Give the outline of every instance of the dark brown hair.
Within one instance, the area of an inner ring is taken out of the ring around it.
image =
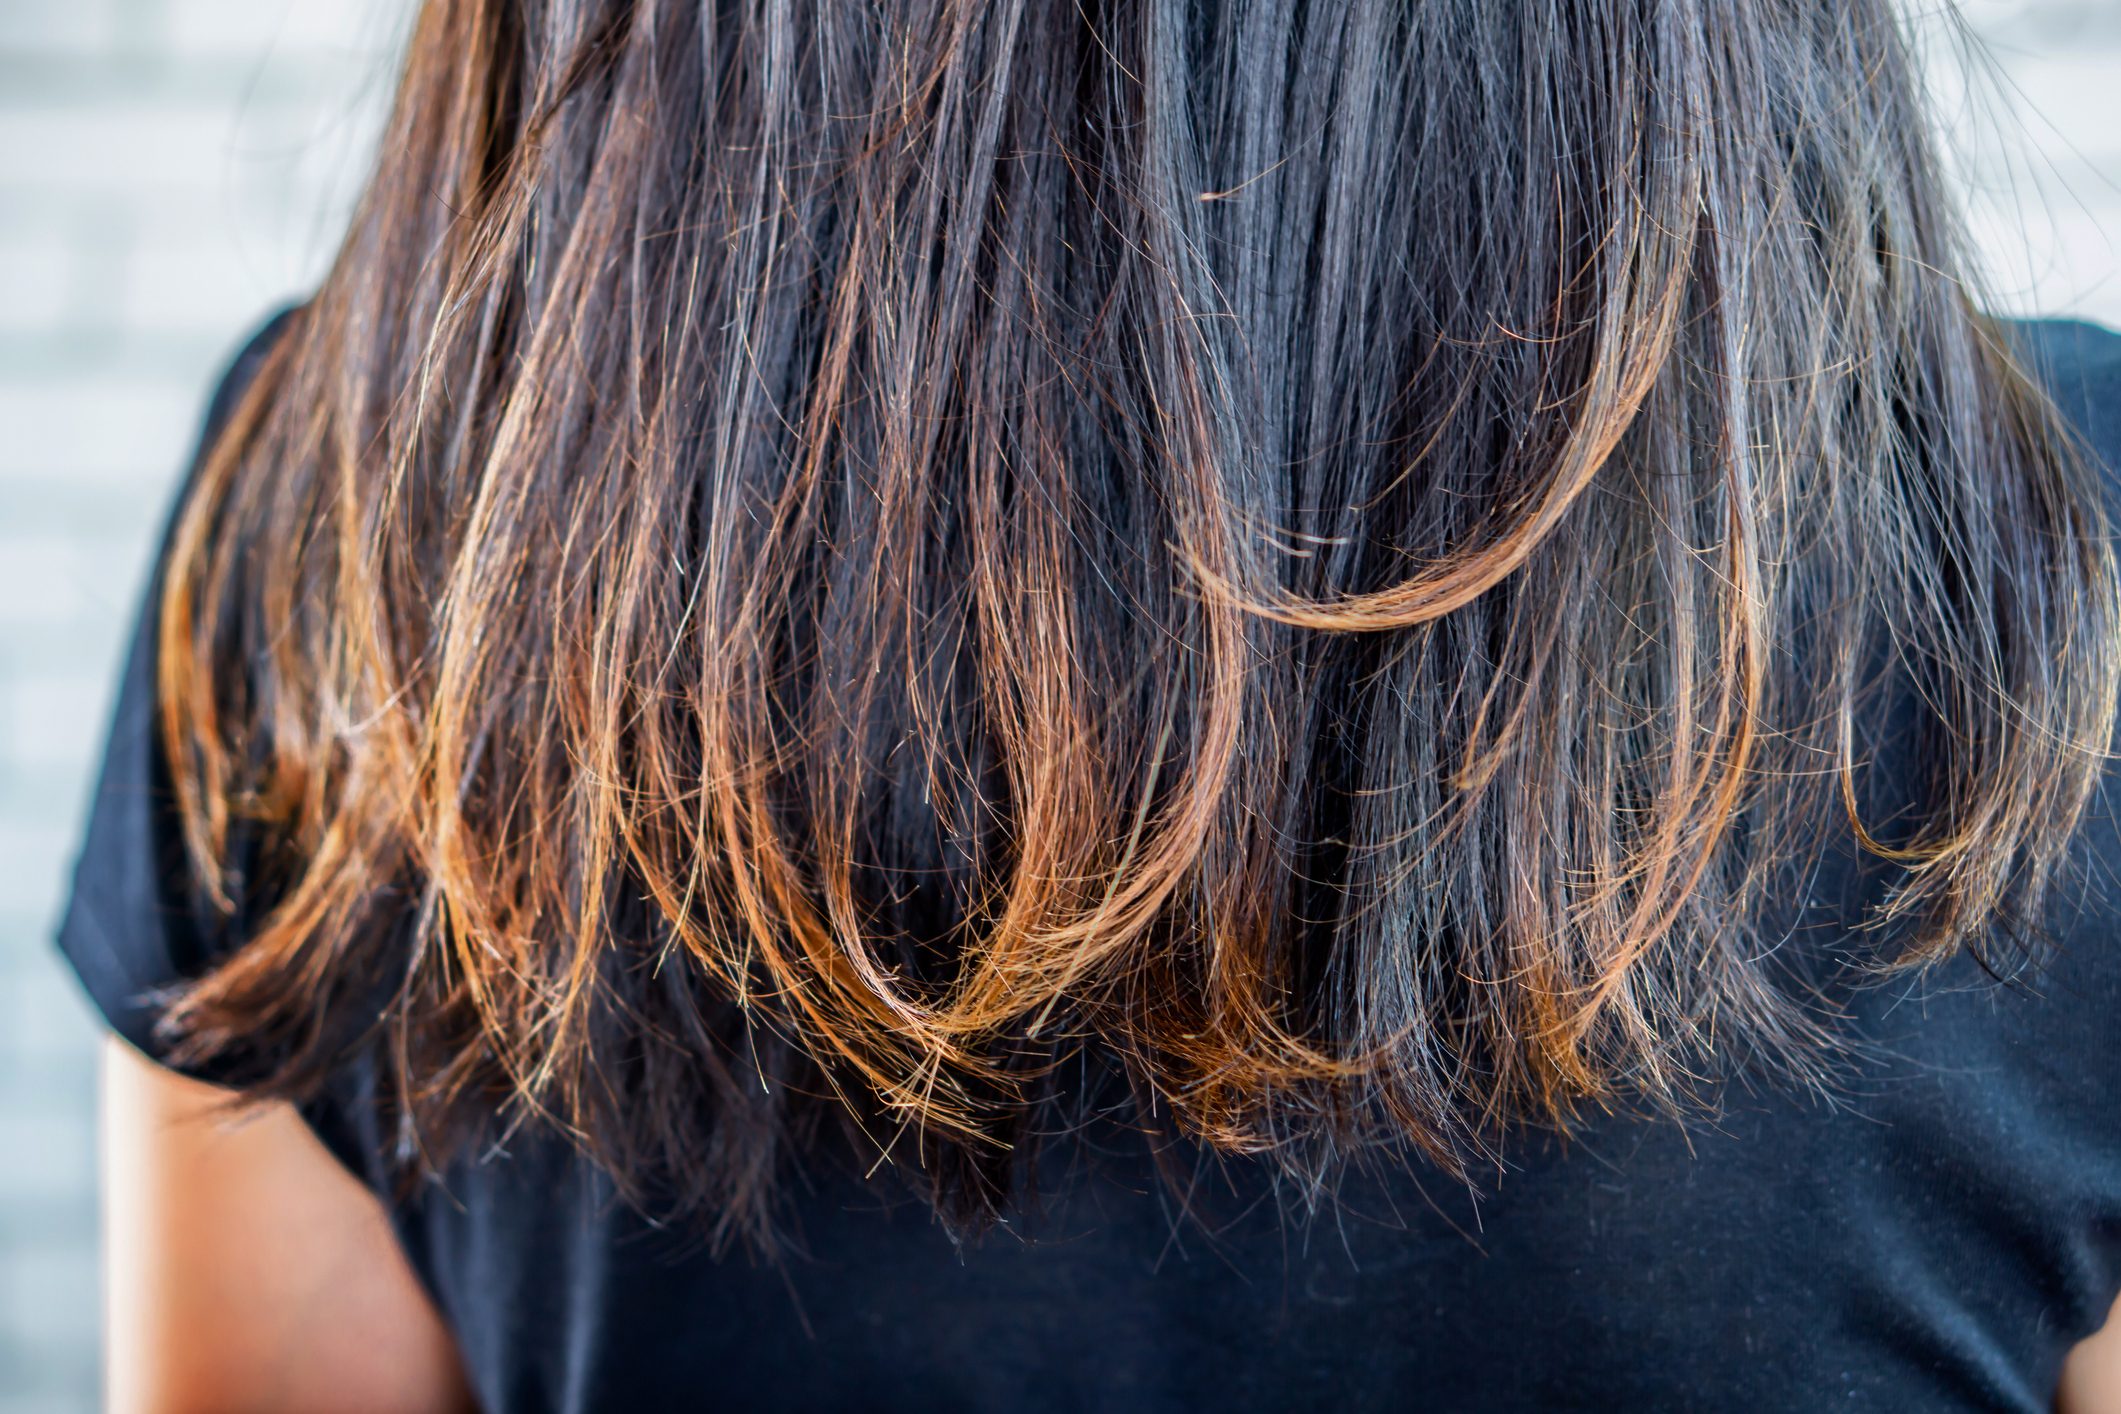
[[[1886,869],[1875,960],[1912,964],[2026,937],[2107,744],[2117,677],[2114,571],[2090,474],[1961,281],[1964,257],[1887,0],[1069,0],[428,0],[375,175],[329,280],[293,321],[202,470],[170,560],[159,661],[167,740],[202,887],[237,915],[244,941],[169,1016],[186,1056],[247,1056],[258,1093],[304,1094],[359,1045],[388,1056],[394,1103],[433,1156],[486,1123],[554,1125],[630,1183],[762,1233],[789,1118],[818,1097],[902,1128],[945,1210],[975,1219],[1005,1204],[1064,1057],[1101,1056],[1181,1132],[1315,1172],[1380,1141],[1460,1164],[1512,1121],[1563,1122],[1580,1102],[1682,1102],[1735,1065],[1811,1074],[1835,1029],[1776,909],[1835,835],[1856,837]],[[1897,816],[1869,816],[1872,703],[1892,696],[1920,774]]]

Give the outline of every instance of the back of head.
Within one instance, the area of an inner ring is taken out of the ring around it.
[[[247,940],[170,1017],[189,1054],[249,1054],[261,1090],[301,1094],[383,1021],[399,1103],[435,1143],[494,1121],[558,1124],[623,1178],[762,1231],[790,1116],[836,1105],[916,1127],[939,1204],[963,1216],[997,1211],[1071,1055],[1108,1058],[1183,1132],[1304,1168],[1379,1141],[1460,1163],[1511,1121],[1561,1122],[1581,1100],[1683,1101],[1733,1064],[1804,1076],[1834,1044],[1811,974],[1777,963],[1775,899],[1835,837],[1858,839],[1888,869],[1875,960],[1916,963],[2026,935],[2091,784],[2115,704],[2115,590],[2094,485],[1996,327],[1973,306],[1908,60],[1885,0],[1372,0],[1028,4],[1028,0],[428,0],[377,171],[334,271],[269,359],[190,496],[164,605],[160,692],[201,884],[245,915]],[[1870,701],[1900,696],[1924,774],[1889,824],[1867,815]]]

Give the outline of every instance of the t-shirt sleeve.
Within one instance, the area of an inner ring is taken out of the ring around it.
[[[282,311],[257,330],[227,367],[210,402],[197,448],[165,523],[124,657],[107,739],[57,938],[58,945],[111,1029],[150,1057],[168,1063],[167,1048],[154,1033],[169,987],[206,972],[228,944],[215,910],[193,890],[157,715],[155,642],[167,550],[177,508],[212,443],[293,311]]]

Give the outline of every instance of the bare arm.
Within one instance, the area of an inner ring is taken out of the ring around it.
[[[116,1414],[366,1411],[449,1414],[474,1408],[450,1335],[399,1250],[382,1207],[326,1150],[292,1108],[279,1104],[232,1122],[219,1107],[222,1092],[159,1067],[114,1037],[104,1056],[104,1157],[108,1406]]]
[[[2074,1348],[2066,1364],[2056,1405],[2059,1414],[2113,1414],[2121,1409],[2121,1302],[2117,1304],[2104,1328]]]

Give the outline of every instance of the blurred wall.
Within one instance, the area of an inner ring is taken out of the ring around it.
[[[409,0],[0,0],[0,1414],[93,1409],[97,1391],[92,1023],[47,943],[101,731],[113,667],[153,534],[214,368],[256,318],[317,279],[364,161]],[[1963,10],[1987,43],[1994,80],[1965,87],[1935,0],[1923,0],[1916,20],[1938,54],[1940,115],[1960,155],[1999,302],[2015,308],[2073,311],[2121,325],[2121,0],[1969,0]]]
[[[1931,63],[1933,105],[1962,188],[1994,306],[2013,313],[2072,314],[2121,328],[2121,0],[1961,0],[1957,7],[1974,43],[1970,51],[1955,41],[1948,0],[1904,0]]]

